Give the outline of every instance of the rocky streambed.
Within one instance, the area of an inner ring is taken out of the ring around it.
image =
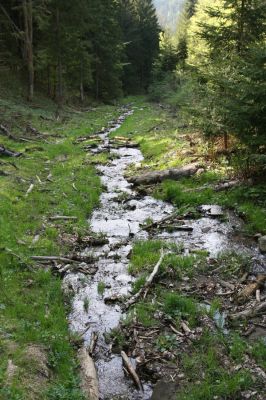
[[[83,336],[86,345],[90,344],[93,337],[97,336],[98,340],[93,351],[93,357],[98,375],[100,399],[106,400],[117,399],[135,400],[140,399],[150,399],[153,391],[153,385],[149,382],[143,383],[143,392],[137,390],[132,380],[125,374],[120,354],[114,354],[106,338],[111,330],[117,327],[123,315],[123,304],[124,298],[130,295],[134,278],[128,273],[129,257],[135,240],[146,240],[150,238],[170,241],[176,243],[183,243],[185,253],[199,249],[204,249],[214,256],[220,251],[227,249],[236,249],[242,252],[247,252],[254,260],[254,266],[259,270],[263,270],[264,258],[257,250],[255,243],[246,243],[234,233],[241,227],[241,221],[232,213],[225,213],[218,206],[210,205],[203,206],[201,210],[201,218],[194,220],[187,220],[186,225],[190,228],[185,230],[165,229],[150,233],[141,227],[147,221],[160,221],[174,212],[173,206],[150,196],[141,195],[134,191],[131,184],[125,178],[125,171],[130,165],[142,162],[143,158],[140,150],[132,146],[113,146],[108,134],[118,129],[127,117],[133,112],[125,109],[117,121],[112,122],[109,128],[98,135],[101,140],[100,145],[90,150],[96,154],[107,151],[111,152],[113,160],[106,165],[97,165],[102,182],[106,189],[101,196],[101,202],[99,208],[95,210],[89,223],[92,232],[96,234],[103,234],[106,239],[106,244],[86,248],[85,255],[91,255],[95,260],[95,274],[88,276],[81,273],[68,273],[64,279],[64,288],[71,288],[74,292],[72,310],[69,316],[69,321],[71,330]],[[227,218],[221,220],[221,214]],[[132,366],[136,362],[132,359]]]

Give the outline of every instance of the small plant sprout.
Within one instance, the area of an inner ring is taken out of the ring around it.
[[[98,284],[97,291],[98,289],[98,294],[102,296],[105,290],[105,283],[103,282],[99,282]]]
[[[89,306],[89,299],[86,297],[85,297],[83,305],[85,311],[88,312]]]

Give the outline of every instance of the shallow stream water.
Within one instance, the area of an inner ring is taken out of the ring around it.
[[[118,325],[123,315],[121,304],[122,298],[130,294],[133,278],[128,272],[129,256],[134,241],[140,239],[144,240],[149,238],[149,234],[140,228],[146,219],[158,221],[174,212],[172,205],[149,196],[139,196],[132,188],[125,178],[124,174],[129,165],[139,163],[144,159],[140,150],[135,148],[111,148],[108,135],[119,128],[132,111],[125,110],[118,120],[110,124],[111,127],[98,136],[102,139],[102,144],[92,151],[98,153],[107,149],[114,155],[113,160],[107,165],[98,165],[97,169],[101,175],[102,183],[107,189],[101,196],[101,202],[99,208],[95,210],[89,223],[93,233],[103,233],[107,238],[109,243],[103,246],[87,248],[85,253],[93,255],[96,259],[97,272],[91,276],[86,276],[80,273],[69,273],[64,280],[65,287],[71,287],[75,293],[73,302],[72,311],[69,317],[70,327],[73,332],[84,333],[85,344],[89,344],[92,333],[96,331],[99,336],[94,357],[99,379],[100,395],[101,400],[122,399],[129,400],[150,399],[152,394],[152,386],[148,383],[144,384],[144,393],[137,392],[130,378],[125,376],[120,355],[112,353],[110,347],[105,340],[105,335]],[[178,243],[183,243],[187,254],[190,250],[204,249],[214,256],[221,250],[234,249],[249,253],[253,258],[257,268],[262,268],[263,261],[257,250],[255,245],[245,245],[234,232],[241,227],[241,221],[232,214],[228,212],[226,222],[221,222],[217,215],[221,211],[206,205],[202,218],[195,220],[189,220],[185,223],[193,228],[193,232],[185,232],[175,231],[171,233],[162,230],[152,238],[167,240]],[[103,294],[99,293],[99,286],[104,285],[105,289]]]

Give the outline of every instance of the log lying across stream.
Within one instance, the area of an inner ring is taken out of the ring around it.
[[[136,177],[131,177],[127,180],[132,183],[134,184],[132,185],[151,184],[159,183],[168,179],[177,180],[194,175],[203,166],[197,163],[193,163],[182,167],[178,168],[169,169],[161,171],[152,171]]]

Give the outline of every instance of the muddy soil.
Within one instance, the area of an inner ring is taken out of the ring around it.
[[[153,384],[149,382],[144,383],[144,392],[140,393],[136,390],[132,381],[124,372],[120,355],[112,353],[110,345],[106,342],[106,337],[110,331],[118,326],[120,320],[123,316],[123,299],[131,294],[131,287],[134,279],[128,272],[129,258],[134,241],[139,239],[146,240],[150,237],[184,244],[186,254],[195,249],[205,249],[214,257],[220,250],[233,249],[250,254],[254,260],[254,267],[259,270],[263,269],[264,259],[259,253],[255,242],[246,244],[237,234],[241,226],[241,221],[231,212],[226,212],[212,205],[202,206],[202,217],[196,220],[187,220],[186,224],[192,228],[191,232],[175,230],[170,232],[166,230],[149,233],[140,227],[147,220],[159,221],[174,212],[174,206],[147,196],[142,196],[135,192],[124,176],[126,170],[130,165],[142,162],[143,156],[138,148],[126,147],[117,148],[110,143],[109,134],[119,128],[124,121],[133,112],[125,109],[117,121],[112,121],[109,128],[98,135],[102,142],[96,147],[89,150],[93,153],[109,152],[114,156],[110,164],[97,166],[102,182],[106,189],[101,196],[101,203],[99,208],[95,210],[89,223],[92,233],[105,235],[108,240],[108,245],[88,247],[85,252],[86,255],[91,254],[96,259],[95,264],[96,273],[88,277],[80,273],[68,273],[64,279],[64,288],[70,288],[74,292],[74,296],[71,313],[69,317],[70,326],[72,331],[84,335],[85,344],[89,344],[93,333],[98,333],[98,341],[93,356],[98,374],[100,390],[100,398],[104,400],[119,399],[135,400],[142,399],[158,398],[158,387],[153,395]],[[133,366],[136,361],[132,360]]]

